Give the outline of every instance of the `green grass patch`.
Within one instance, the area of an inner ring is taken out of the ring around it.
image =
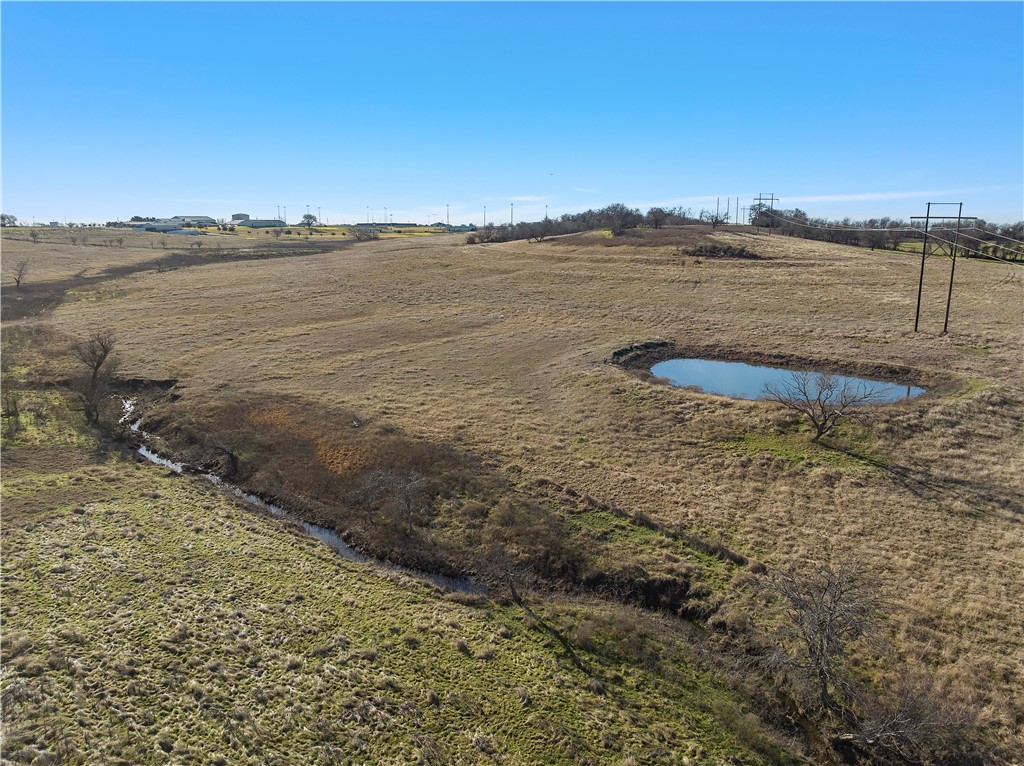
[[[870,466],[872,462],[885,460],[886,456],[876,449],[866,429],[857,424],[844,423],[817,443],[810,441],[810,431],[800,426],[779,431],[746,433],[741,438],[727,442],[727,449],[735,450],[753,457],[768,455],[782,459],[791,464],[809,463],[827,465],[843,468],[864,468]]]
[[[380,763],[678,763],[689,757],[703,763],[758,763],[785,758],[762,730],[732,729],[743,704],[695,664],[670,624],[615,605],[544,601],[536,607],[574,640],[590,672],[583,674],[568,661],[558,643],[515,606],[451,596],[414,578],[372,565],[349,563],[289,523],[248,510],[200,479],[177,476],[103,447],[60,400],[42,397],[50,415],[5,442],[4,506],[40,499],[33,513],[4,514],[2,535],[4,640],[0,686],[5,702],[5,758],[28,762],[299,764],[343,762]],[[600,521],[627,542],[654,535],[601,516]],[[80,450],[75,461],[61,462],[69,432]],[[45,450],[51,454],[45,471],[38,467]]]

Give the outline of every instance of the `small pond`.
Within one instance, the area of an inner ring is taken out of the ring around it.
[[[652,374],[658,377],[668,379],[673,385],[681,387],[696,387],[705,392],[739,399],[756,400],[764,398],[765,385],[784,385],[795,371],[789,369],[750,365],[743,363],[691,358],[667,360],[654,365],[651,369]],[[848,385],[855,387],[858,392],[870,393],[876,402],[885,403],[913,398],[924,393],[924,388],[847,376],[836,376],[839,386]]]

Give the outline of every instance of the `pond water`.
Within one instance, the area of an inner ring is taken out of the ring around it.
[[[681,387],[696,387],[705,392],[739,399],[756,400],[764,398],[766,385],[781,386],[792,380],[793,370],[734,362],[690,358],[667,360],[654,365],[651,369],[652,375],[668,379],[673,385]],[[909,399],[923,394],[925,390],[919,387],[847,376],[834,375],[839,387],[849,385],[859,393],[870,394],[873,402],[886,403]]]

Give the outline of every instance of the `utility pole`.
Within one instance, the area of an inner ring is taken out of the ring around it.
[[[780,201],[776,198],[774,198],[774,193],[769,193],[768,197],[764,197],[763,193],[759,193],[759,196],[753,201],[757,202],[759,208],[759,212],[764,203],[767,202],[770,204],[770,216],[773,216],[773,205],[774,201]],[[759,223],[756,224],[757,233],[759,233]],[[769,237],[771,234],[771,227],[769,224]]]
[[[960,202],[957,217],[957,226],[952,246],[952,260],[946,307],[943,330],[943,334],[947,334],[953,286],[953,281],[956,263],[956,250],[961,226],[963,202]]]
[[[486,210],[486,206],[485,204],[483,208],[484,212],[483,223],[483,227],[486,228],[487,222]]]
[[[514,202],[510,202],[510,228],[515,226],[514,225]]]
[[[450,206],[446,202],[446,231],[450,232]]]
[[[943,330],[943,334],[948,333],[948,328],[959,235],[962,223],[966,221],[976,222],[976,217],[964,217],[962,213],[963,203],[936,203],[928,202],[925,217],[911,217],[911,224],[915,220],[924,220],[924,225],[922,247],[922,253],[915,318],[914,331],[918,333],[923,289],[923,282],[925,263],[928,252],[928,246],[929,228],[933,220],[947,220],[951,221],[955,218],[957,222],[954,238],[952,242],[939,239],[940,242],[950,245],[949,256],[952,260]],[[943,216],[939,215],[932,217],[931,212],[931,206],[955,206],[959,209],[956,215]]]
[[[927,204],[922,247],[922,252],[917,300],[915,316],[914,333],[918,332],[920,311],[923,287],[923,281],[927,248],[928,230],[930,218],[930,209],[933,203],[929,202]]]

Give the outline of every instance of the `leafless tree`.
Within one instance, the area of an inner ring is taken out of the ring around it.
[[[29,271],[30,263],[28,259],[22,259],[14,263],[12,274],[17,289],[20,289],[23,280]]]
[[[375,227],[352,226],[349,231],[357,241],[364,241],[379,239],[379,233]]]
[[[904,673],[883,698],[866,692],[859,694],[858,705],[860,714],[856,731],[840,736],[841,740],[857,742],[878,754],[901,763],[970,763],[986,760],[969,741],[976,723],[969,707],[953,695],[939,688],[931,676],[914,673]]]
[[[652,207],[647,212],[646,217],[648,224],[655,229],[660,229],[665,224],[669,217],[670,212],[660,207]]]
[[[874,581],[851,566],[820,565],[799,571],[776,572],[762,583],[763,589],[781,599],[784,614],[782,624],[774,636],[777,648],[766,657],[768,667],[780,672],[792,691],[818,709],[824,731],[831,731],[836,747],[855,747],[873,763],[984,763],[971,739],[974,723],[969,707],[947,691],[940,690],[930,675],[907,668],[882,638],[881,625],[887,610]],[[889,658],[882,664],[898,668],[896,676],[881,684],[869,684],[864,673],[853,667],[854,647],[869,648],[872,656]]]
[[[814,688],[818,703],[823,711],[847,721],[851,720],[854,691],[847,665],[850,646],[871,631],[873,616],[879,605],[873,584],[849,567],[832,568],[822,565],[805,572],[778,572],[768,579],[764,587],[782,598],[786,623],[779,631],[779,650],[773,661],[779,668],[792,671]]]
[[[729,221],[729,214],[707,210],[702,210],[699,217],[702,222],[710,224],[713,230]]]
[[[400,474],[384,470],[377,470],[370,474],[363,487],[362,496],[371,505],[381,510],[408,535],[412,534],[416,520],[428,513],[430,505],[430,496],[426,478],[415,472]]]
[[[555,229],[555,222],[546,216],[543,220],[533,223],[527,224],[528,237],[540,242],[553,233]]]
[[[100,331],[83,340],[76,341],[71,347],[71,355],[85,366],[86,372],[73,381],[73,388],[83,403],[87,420],[91,424],[99,423],[99,407],[103,396],[106,392],[110,380],[117,366],[117,360],[114,350],[118,340],[113,333]]]
[[[37,243],[39,236],[39,232],[34,230],[29,232],[29,236],[33,243]]]
[[[778,403],[805,416],[811,423],[816,431],[811,441],[816,442],[823,436],[833,430],[842,418],[863,416],[865,410],[856,408],[879,401],[879,394],[864,385],[833,374],[793,371],[779,383],[771,383],[764,386],[763,399]]]

